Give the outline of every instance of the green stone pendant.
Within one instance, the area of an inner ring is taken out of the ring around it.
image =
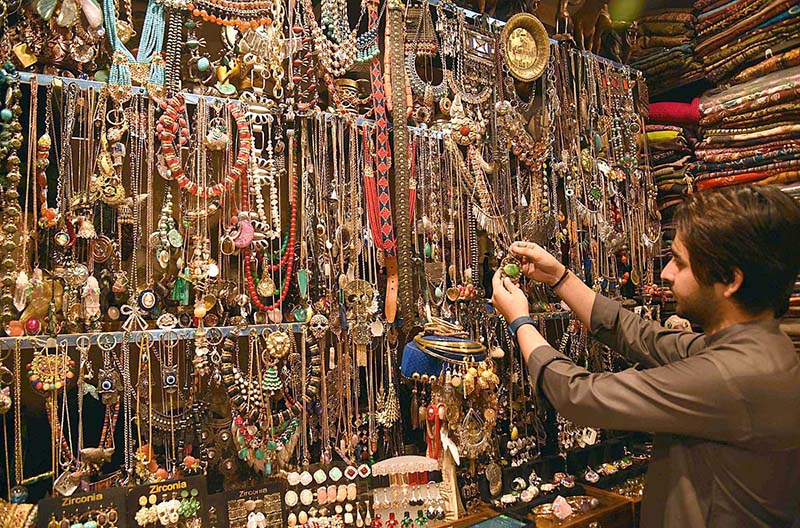
[[[297,274],[297,278],[300,296],[304,299],[307,298],[308,293],[309,277],[309,271],[306,269],[300,269]]]

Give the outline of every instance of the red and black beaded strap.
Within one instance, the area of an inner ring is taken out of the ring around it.
[[[389,183],[389,172],[391,165],[391,148],[389,142],[386,98],[380,60],[376,57],[371,61],[370,71],[376,126],[376,168],[379,212],[381,225],[382,248],[386,257],[394,257],[396,253],[396,246],[393,227]],[[368,5],[369,23],[370,29],[378,24],[378,9],[377,2],[371,0]]]

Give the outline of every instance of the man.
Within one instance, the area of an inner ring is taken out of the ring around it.
[[[523,291],[498,272],[494,278],[493,306],[507,319],[528,365],[532,382],[563,416],[583,426],[655,432],[653,454],[647,477],[641,527],[780,527],[800,523],[800,357],[776,320],[788,308],[788,299],[800,267],[800,207],[777,188],[747,186],[694,194],[677,214],[677,232],[672,247],[673,258],[662,272],[662,279],[671,285],[678,313],[703,328],[704,333],[670,330],[623,309],[618,302],[598,295],[537,244],[517,242],[511,246],[528,278],[549,284],[595,337],[644,368],[616,373],[589,373],[549,346],[528,318],[528,302]]]

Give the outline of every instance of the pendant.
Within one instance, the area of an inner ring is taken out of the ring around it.
[[[304,299],[307,298],[308,293],[309,277],[309,271],[306,269],[300,269],[297,274],[297,278],[300,296]]]
[[[266,270],[264,272],[261,279],[258,284],[257,289],[258,294],[263,297],[272,297],[275,293],[276,286],[273,280]]]
[[[141,291],[138,297],[137,301],[141,309],[146,311],[150,311],[156,306],[157,302],[157,297],[153,289],[148,288]]]

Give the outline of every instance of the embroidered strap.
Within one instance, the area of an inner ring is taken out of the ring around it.
[[[370,63],[370,73],[372,88],[374,113],[376,122],[376,170],[381,239],[387,274],[387,282],[384,311],[387,321],[392,324],[397,316],[398,274],[396,256],[396,245],[393,226],[389,182],[389,172],[391,165],[391,149],[389,143],[387,107],[380,60],[376,57]],[[373,0],[368,3],[369,23],[370,30],[378,25],[378,0]]]
[[[376,172],[378,191],[378,200],[381,228],[382,245],[385,257],[393,257],[396,253],[396,246],[392,221],[391,202],[389,186],[389,171],[391,167],[391,148],[389,142],[386,100],[380,61],[377,57],[370,62],[370,71],[376,127]],[[369,21],[370,30],[378,24],[378,9],[377,2],[371,1],[368,6]]]

